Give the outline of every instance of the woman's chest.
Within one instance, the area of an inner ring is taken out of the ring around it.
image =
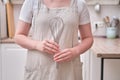
[[[42,11],[41,9],[36,17],[36,22],[37,24],[45,27],[45,26],[49,26],[50,24],[54,24],[54,23],[58,25],[63,24],[67,27],[70,27],[68,28],[78,25],[79,19],[78,12],[74,9],[58,9],[54,10],[56,9],[49,10],[45,10],[43,9]]]

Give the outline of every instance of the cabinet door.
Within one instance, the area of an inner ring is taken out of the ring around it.
[[[98,58],[96,54],[91,51],[93,50],[90,50],[90,71],[89,69],[90,73],[90,79],[88,80],[100,80],[100,79],[101,73],[100,75],[101,71],[101,60],[102,59]]]
[[[104,62],[104,80],[120,80],[120,59],[105,59]]]
[[[2,44],[1,48],[2,50],[2,80],[23,80],[24,74],[24,68],[26,60],[26,56],[27,52],[26,49],[24,49],[19,46],[15,44]]]
[[[83,54],[81,56],[81,60],[83,63],[83,71],[82,69],[83,73],[83,80],[90,80],[90,68],[89,70],[90,66],[90,51],[89,50],[87,51]]]
[[[105,78],[102,80],[120,80],[120,59],[104,59],[104,67],[103,65],[104,69],[103,73],[104,72],[103,76]],[[101,58],[98,58],[96,54],[95,56],[95,52],[94,54],[91,50],[90,55],[91,55],[90,58],[90,79],[88,80],[100,80],[101,78]]]

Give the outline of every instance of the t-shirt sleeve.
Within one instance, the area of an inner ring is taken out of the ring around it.
[[[19,20],[21,20],[25,22],[30,23],[32,22],[33,12],[33,2],[32,1],[34,0],[25,0],[22,6],[20,13]]]
[[[78,5],[79,17],[79,25],[82,25],[90,23],[90,17],[89,12],[87,7],[86,2],[82,1],[83,0],[78,0]]]

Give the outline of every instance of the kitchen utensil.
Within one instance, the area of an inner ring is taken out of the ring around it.
[[[118,27],[119,23],[119,19],[117,17],[113,17],[112,21],[111,22],[111,26],[114,27]]]
[[[104,19],[104,21],[107,27],[110,27],[110,19],[107,15]]]
[[[49,24],[49,28],[50,26],[51,33],[55,42],[59,44],[59,41],[61,37],[64,27],[64,23],[62,18],[58,17],[53,17],[55,18],[50,19]],[[56,63],[56,67],[58,68],[58,63]]]

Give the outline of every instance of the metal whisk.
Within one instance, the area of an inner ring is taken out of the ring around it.
[[[49,24],[49,28],[50,26],[51,33],[55,42],[59,44],[59,41],[63,31],[64,27],[64,23],[62,18],[58,17],[53,17],[55,18],[50,19]],[[58,69],[58,64],[56,62],[56,66]]]

